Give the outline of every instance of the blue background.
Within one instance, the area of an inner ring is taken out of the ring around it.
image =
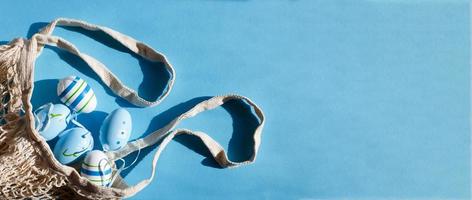
[[[54,92],[57,79],[74,74],[85,78],[96,92],[99,104],[96,112],[79,116],[79,120],[96,134],[105,115],[120,106],[129,109],[134,120],[132,138],[139,138],[164,125],[176,116],[209,96],[230,93],[238,93],[249,97],[262,107],[267,117],[259,157],[254,165],[230,170],[218,169],[198,142],[191,137],[180,137],[168,146],[158,163],[157,175],[153,183],[132,199],[239,199],[398,198],[470,198],[470,184],[469,67],[469,3],[465,0],[385,0],[337,1],[305,0],[256,1],[235,0],[153,1],[149,0],[134,4],[129,1],[89,1],[87,6],[82,0],[55,3],[10,1],[2,3],[0,39],[6,41],[18,36],[25,37],[56,17],[76,18],[113,28],[147,43],[166,54],[177,71],[176,84],[170,96],[159,106],[146,109],[135,108],[115,97],[98,82],[96,76],[76,57],[53,48],[46,49],[37,61],[33,102],[36,107],[49,101],[58,102]],[[144,61],[139,61],[112,43],[104,45],[83,35],[95,35],[103,42],[110,42],[103,35],[86,32],[82,34],[60,28],[55,33],[74,43],[84,52],[102,61],[125,83],[149,99],[156,98],[167,78],[165,72]],[[205,131],[230,150],[230,158],[241,161],[251,153],[245,141],[256,124],[243,104],[233,102],[223,108],[208,112],[184,122],[181,127]],[[152,152],[143,151],[144,158],[130,170],[123,173],[131,184],[149,176]]]

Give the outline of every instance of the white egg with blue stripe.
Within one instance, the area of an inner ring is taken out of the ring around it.
[[[89,152],[83,161],[80,172],[82,176],[86,178],[91,182],[97,185],[109,187],[111,185],[112,175],[112,170],[108,159],[106,155],[102,151],[98,150],[94,150]]]
[[[62,102],[68,106],[71,109],[78,113],[89,113],[96,109],[97,104],[97,100],[94,92],[92,89],[84,80],[77,76],[69,76],[61,80],[60,80],[57,86],[57,94]]]

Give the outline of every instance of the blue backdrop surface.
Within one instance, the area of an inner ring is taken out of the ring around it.
[[[69,75],[80,75],[94,88],[98,99],[97,111],[79,116],[79,120],[95,134],[106,114],[121,106],[129,110],[134,120],[132,139],[141,137],[163,126],[177,115],[210,96],[231,93],[238,93],[249,97],[262,107],[267,118],[258,159],[254,165],[230,170],[218,169],[198,141],[190,137],[180,137],[165,150],[158,163],[157,175],[153,182],[133,199],[251,199],[426,198],[470,199],[470,99],[469,72],[470,38],[469,3],[465,0],[403,0],[319,1],[315,0],[257,1],[233,0],[155,1],[148,0],[131,3],[127,1],[90,1],[87,6],[81,1],[57,2],[53,3],[12,1],[2,2],[0,40],[29,36],[49,21],[57,17],[75,18],[110,27],[147,43],[167,55],[177,72],[175,87],[169,97],[158,106],[146,109],[133,107],[112,95],[98,80],[96,75],[76,57],[53,48],[47,48],[37,60],[33,103],[36,107],[47,102],[59,102],[54,91],[57,80]],[[76,44],[81,51],[102,61],[125,83],[151,100],[159,94],[167,77],[165,72],[122,51],[108,48],[114,47],[104,35],[87,32],[78,33],[59,28],[55,33]],[[208,112],[186,121],[180,127],[204,131],[222,143],[234,160],[242,160],[250,154],[249,143],[245,141],[254,127],[255,120],[244,113],[245,105],[232,103],[222,108]],[[122,173],[128,183],[133,184],[150,175],[153,149],[141,152],[143,156],[133,168]],[[97,40],[89,39],[89,35],[98,36]]]

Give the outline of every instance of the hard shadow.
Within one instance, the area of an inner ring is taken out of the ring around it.
[[[236,162],[241,162],[249,159],[254,153],[252,146],[254,145],[253,137],[255,129],[256,129],[260,122],[256,116],[252,109],[245,101],[239,100],[230,100],[221,106],[230,114],[232,119],[233,133],[228,145],[227,155],[230,160]]]
[[[33,110],[45,104],[50,103],[56,104],[61,103],[57,96],[56,91],[57,85],[59,81],[58,79],[46,79],[42,80],[34,81],[34,87],[31,102],[33,106]],[[101,149],[98,134],[101,123],[107,114],[101,111],[95,111],[91,113],[83,113],[78,116],[78,121],[88,129],[92,133],[94,140],[94,149]],[[58,137],[57,137],[52,140],[47,142],[52,150],[54,147],[56,142]],[[67,127],[69,128],[74,127],[72,123]]]
[[[167,70],[164,63],[150,61],[133,52],[128,49],[122,44],[111,37],[105,33],[100,31],[90,31],[75,27],[64,27],[64,29],[80,33],[110,48],[117,50],[121,52],[130,54],[134,58],[138,60],[143,76],[143,78],[138,88],[138,94],[143,98],[149,101],[155,101],[162,95],[166,88],[167,84],[171,77],[171,74]],[[125,106],[129,107],[130,104],[124,101],[117,101],[121,106]]]
[[[45,27],[48,23],[44,22],[38,22],[31,24],[29,28],[27,33],[27,37],[30,38],[35,34],[39,32],[41,28]]]
[[[187,111],[199,103],[210,98],[211,97],[198,97],[179,104],[161,113],[153,118],[149,124],[147,130],[138,138],[142,138],[163,127],[169,123],[181,114]],[[143,158],[155,149],[161,143],[159,142],[147,148],[141,150],[140,154],[135,164],[124,170],[120,173],[125,178],[129,173],[135,167],[137,163],[141,162]],[[131,163],[134,161],[136,154],[134,153],[129,155],[124,158],[127,163]]]
[[[138,60],[143,74],[143,78],[138,89],[138,93],[144,98],[151,101],[156,100],[165,91],[168,81],[171,76],[162,63],[157,63],[149,61],[130,51],[121,44],[102,32],[85,30],[78,28],[66,28],[66,29],[84,34],[109,47],[122,52],[128,53]],[[241,100],[232,100],[223,105],[224,109],[229,112],[233,122],[233,133],[228,145],[228,156],[231,160],[236,162],[246,160],[253,154],[252,149],[253,142],[252,138],[254,129],[258,126],[259,121],[252,112],[251,107]],[[198,97],[179,104],[158,115],[152,119],[147,129],[140,138],[144,137],[163,127],[175,118],[199,103],[211,97]],[[208,150],[198,138],[186,135],[179,135],[174,139],[179,143],[185,146],[191,150],[205,157],[202,163],[203,165],[218,168],[220,167],[214,160]],[[44,80],[36,81],[32,102],[36,107],[48,102],[57,102],[56,95],[50,96],[44,95],[44,91],[55,90],[58,80],[49,79],[51,80]],[[94,148],[101,149],[99,137],[99,132],[100,124],[107,114],[101,111],[96,111],[89,114],[81,114],[79,121],[92,132],[95,141]],[[72,54],[54,47],[46,47],[57,53],[59,57],[85,75],[98,80],[100,79],[96,73],[82,60],[78,57]],[[156,144],[142,150],[137,160],[138,164],[147,155],[154,150],[160,143]],[[39,22],[31,25],[27,35],[30,37],[37,32],[39,28],[44,27],[47,23]],[[115,101],[122,107],[133,107],[133,105],[118,97]],[[125,178],[136,165],[132,165],[120,174]],[[135,158],[136,154],[131,154],[125,158],[126,163],[131,163]],[[114,93],[104,84],[100,82],[107,94],[114,95]],[[53,141],[49,144],[52,145]]]
[[[45,79],[43,80],[39,80],[34,82],[34,88],[31,100],[31,102],[33,106],[33,110],[45,104],[50,103],[56,104],[60,102],[57,96],[56,91],[57,86],[58,82],[58,79]]]
[[[220,169],[221,167],[214,159],[208,149],[200,139],[194,136],[182,134],[183,135],[178,135],[174,137],[174,140],[179,143],[196,153],[199,154],[205,158],[201,161],[202,165],[214,168],[216,168]]]
[[[90,113],[81,113],[78,117],[77,121],[90,131],[93,137],[94,143],[94,147],[93,149],[103,150],[100,140],[100,131],[101,125],[104,120],[108,114],[106,112],[100,111],[94,111]]]
[[[51,140],[47,141],[47,143],[49,146],[52,152],[54,149],[55,145],[57,142],[59,138],[60,137],[56,137]]]
[[[46,79],[42,80],[39,80],[34,82],[34,86],[33,93],[31,99],[31,103],[33,107],[33,111],[37,108],[48,103],[52,103],[55,104],[60,103],[59,99],[57,97],[56,93],[56,89],[58,81],[57,79]],[[47,143],[52,151],[53,151],[54,147],[57,142],[59,137],[56,137],[51,140],[46,142]],[[51,92],[47,92],[49,91],[53,91],[53,93],[51,96]]]
[[[63,27],[64,29],[80,33],[91,38],[96,41],[106,46],[121,52],[127,53],[137,60],[143,74],[142,80],[137,90],[139,95],[143,98],[149,101],[155,101],[162,95],[167,88],[168,81],[171,79],[171,75],[165,67],[164,63],[150,61],[127,49],[126,47],[103,32],[99,31],[90,31],[75,27]],[[82,73],[96,80],[100,80],[99,76],[79,57],[56,47],[49,46],[45,47],[52,50],[59,55],[60,58]],[[44,27],[48,23],[41,22],[31,24],[28,34],[28,37],[30,37],[39,31],[40,28]],[[136,107],[125,100],[121,98],[116,98],[116,103],[122,107]],[[108,88],[103,82],[99,81],[102,86],[105,90],[107,94],[116,96],[111,89]]]
[[[84,74],[84,75],[96,80],[101,84],[105,91],[108,95],[115,96],[112,90],[106,86],[103,82],[100,81],[100,77],[88,66],[88,64],[77,56],[53,46],[47,46],[44,48],[54,51],[60,58],[61,59],[74,68]],[[35,68],[38,69],[38,67]]]
[[[237,162],[248,160],[253,154],[253,148],[254,142],[252,138],[255,129],[260,122],[258,118],[254,114],[252,108],[245,102],[241,100],[230,100],[223,105],[224,109],[229,112],[233,122],[233,133],[228,145],[228,156],[230,160]],[[181,114],[187,111],[197,104],[211,97],[198,97],[177,105],[153,118],[146,132],[141,137],[141,138],[150,134],[154,131],[164,126]],[[179,135],[174,138],[174,140],[195,152],[205,157],[201,163],[206,166],[217,168],[221,168],[218,163],[214,160],[209,151],[200,139],[196,137],[188,135]],[[147,155],[151,152],[156,149],[160,142],[142,150],[137,160],[137,164]],[[136,154],[134,153],[125,157],[126,163],[131,163],[135,158]],[[136,164],[121,172],[121,176],[126,177]]]

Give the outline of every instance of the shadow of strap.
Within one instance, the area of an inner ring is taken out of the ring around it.
[[[170,93],[175,79],[175,71],[165,56],[145,44],[138,41],[130,37],[108,28],[87,23],[79,20],[59,18],[53,21],[32,37],[28,50],[31,56],[28,56],[28,63],[33,63],[36,58],[41,52],[45,45],[51,45],[56,46],[78,56],[87,63],[90,67],[111,90],[117,95],[137,106],[145,107],[157,105]],[[200,139],[216,161],[223,168],[229,168],[236,167],[252,163],[256,159],[261,140],[261,135],[265,120],[262,110],[253,102],[249,98],[239,95],[229,94],[231,95],[216,96],[199,103],[189,110],[176,118],[162,128],[150,134],[143,138],[130,142],[124,147],[119,150],[106,152],[106,153],[111,162],[121,158],[133,152],[153,145],[162,140],[153,158],[151,175],[137,184],[128,187],[122,183],[121,188],[94,188],[108,194],[114,193],[128,197],[132,196],[147,186],[154,179],[157,162],[162,152],[172,139],[177,135],[184,134],[194,136]],[[52,36],[53,29],[57,26],[79,27],[91,31],[102,31],[131,51],[150,61],[164,63],[171,76],[164,91],[161,96],[154,101],[148,101],[139,96],[136,91],[126,86],[103,64],[94,58],[81,52],[72,44],[66,40],[60,37]],[[184,129],[176,129],[176,127],[181,121],[195,116],[204,111],[213,109],[222,105],[229,100],[240,100],[244,101],[253,108],[259,121],[252,138],[253,142],[253,153],[247,160],[239,162],[234,162],[229,159],[223,147],[216,141],[208,135],[202,132],[195,131]],[[80,176],[76,173],[71,173],[75,176]],[[76,181],[79,179],[72,179]]]
[[[174,137],[181,134],[188,134],[199,138],[210,152],[212,156],[222,168],[231,168],[249,164],[255,161],[260,144],[261,135],[265,120],[262,110],[253,102],[248,98],[243,96],[231,94],[232,95],[217,96],[213,97],[198,104],[172,121],[164,127],[143,138],[130,142],[120,150],[106,152],[108,158],[112,161],[122,158],[133,152],[153,145],[162,140],[162,141],[153,157],[151,176],[135,185],[124,189],[123,191],[126,196],[132,196],[148,185],[152,180],[154,178],[156,166],[161,153]],[[254,142],[253,149],[253,153],[249,159],[241,162],[234,162],[228,159],[228,157],[223,147],[215,140],[205,133],[197,131],[193,131],[186,129],[174,129],[182,120],[193,117],[202,112],[213,109],[222,105],[229,100],[236,100],[234,99],[244,101],[254,108],[255,113],[259,120],[259,123],[254,132],[253,137]]]
[[[104,84],[108,86],[116,95],[123,98],[134,105],[142,107],[150,107],[158,104],[167,97],[171,90],[175,79],[175,71],[165,55],[155,50],[149,46],[130,37],[121,33],[106,27],[99,26],[78,20],[72,19],[59,18],[51,22],[38,33],[34,35],[31,39],[32,42],[37,43],[36,48],[31,51],[37,57],[41,52],[45,45],[49,45],[56,46],[60,48],[76,55],[86,62],[91,68],[100,78]],[[154,62],[163,62],[166,69],[170,74],[170,77],[165,88],[163,93],[154,101],[148,101],[143,98],[134,90],[125,85],[102,63],[90,56],[81,52],[71,43],[61,37],[53,36],[51,35],[56,26],[77,27],[92,31],[102,31],[131,51],[148,60]]]

